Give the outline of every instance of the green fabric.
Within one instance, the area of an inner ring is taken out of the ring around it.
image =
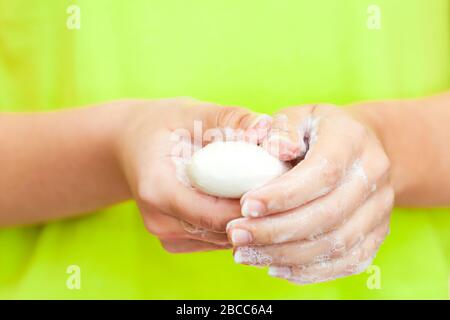
[[[158,98],[162,97],[189,96],[225,104],[246,106],[268,114],[282,106],[316,102],[345,104],[360,100],[415,97],[449,89],[449,0],[194,0],[80,0],[74,1],[0,0],[0,111],[28,111],[49,110],[126,97]],[[173,255],[162,250],[157,239],[145,231],[135,205],[130,202],[81,218],[31,227],[0,230],[0,298],[338,298],[447,298],[450,248],[450,210],[396,210],[392,219],[391,233],[374,262],[381,270],[381,290],[371,290],[366,287],[367,273],[323,284],[299,286],[268,277],[265,270],[234,264],[230,252],[219,252]],[[81,8],[81,30],[70,30],[66,27],[67,7],[75,3]],[[367,29],[367,7],[374,2],[381,7],[381,30]],[[69,290],[66,285],[68,265],[78,265],[81,269],[81,290]]]

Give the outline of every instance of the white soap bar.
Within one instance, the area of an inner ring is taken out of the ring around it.
[[[231,141],[229,142],[214,142],[195,152],[187,168],[187,174],[192,185],[203,192],[215,196],[227,198],[239,198],[248,191],[261,186],[284,173],[289,169],[288,165],[270,154],[264,149],[254,144],[240,141]]]

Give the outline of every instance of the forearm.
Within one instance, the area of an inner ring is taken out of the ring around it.
[[[358,114],[375,130],[389,157],[392,165],[391,178],[395,188],[396,196],[396,206],[445,206],[450,204],[450,93],[423,99],[402,101],[376,102],[358,105],[354,107]]]
[[[114,154],[114,144],[119,132],[125,108],[116,104],[47,113],[23,114],[0,114],[0,173],[0,226],[30,223],[66,217],[95,209],[124,200],[131,196]]]

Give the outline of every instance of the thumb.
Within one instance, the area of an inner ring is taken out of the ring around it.
[[[307,146],[304,137],[304,135],[299,125],[301,121],[302,115],[299,115],[299,109],[290,108],[276,114],[273,121],[270,131],[263,143],[263,146],[269,153],[283,161],[289,161],[304,156],[307,150]]]

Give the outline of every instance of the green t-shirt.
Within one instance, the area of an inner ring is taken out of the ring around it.
[[[449,0],[443,0],[146,0],[86,0],[58,1],[0,0],[0,111],[39,111],[86,104],[126,97],[154,98],[184,96],[231,105],[242,105],[268,114],[283,106],[317,102],[344,104],[366,99],[378,99],[416,97],[448,89],[450,64],[449,34]],[[230,251],[175,255],[164,252],[156,238],[146,232],[134,203],[129,202],[79,218],[29,227],[0,230],[0,298],[331,298],[447,298],[450,248],[450,210],[396,210],[392,219],[391,234],[379,251],[373,272],[321,284],[298,286],[267,276],[266,270],[234,264]],[[82,286],[79,290],[70,285],[74,270],[79,271]],[[379,271],[381,288],[373,288],[373,280]]]

